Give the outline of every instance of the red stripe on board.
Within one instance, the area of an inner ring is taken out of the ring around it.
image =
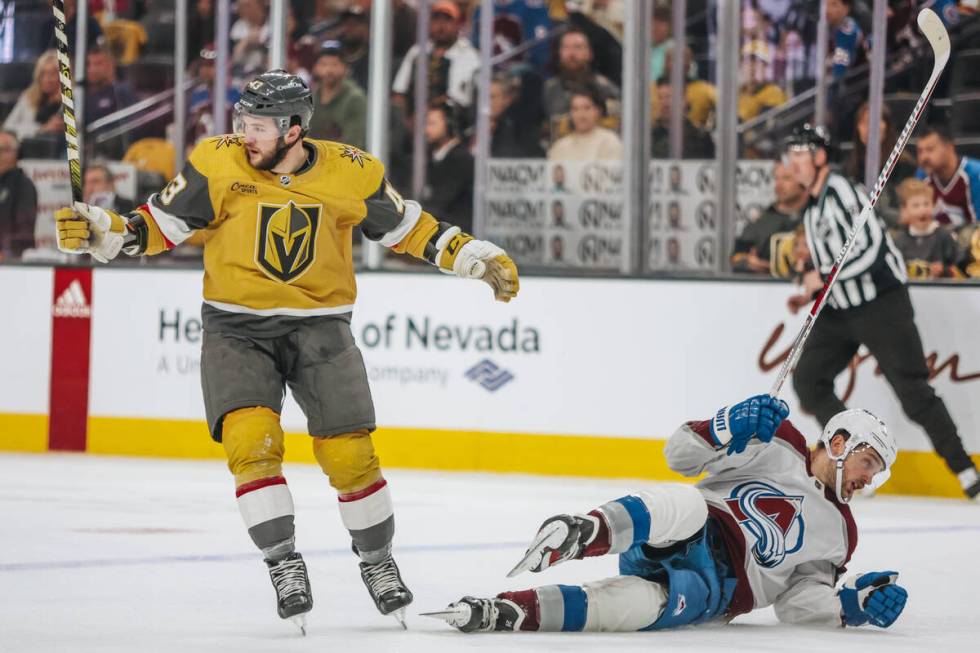
[[[286,481],[284,477],[280,476],[270,477],[260,479],[243,484],[236,488],[236,498],[248,493],[254,491],[267,487],[275,485],[286,485]]]
[[[92,301],[92,268],[56,268],[54,275],[52,314],[51,368],[49,391],[49,421],[48,446],[50,450],[81,451],[86,450],[89,384],[89,367]]]
[[[340,502],[351,502],[359,500],[371,495],[386,486],[387,481],[383,478],[364,489],[350,493],[337,495]]]

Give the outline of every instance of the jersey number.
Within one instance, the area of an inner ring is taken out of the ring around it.
[[[170,205],[176,195],[187,187],[187,181],[181,172],[176,177],[172,179],[168,185],[160,192],[159,197],[161,203],[165,206]]]

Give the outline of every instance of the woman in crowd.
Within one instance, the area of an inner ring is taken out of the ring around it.
[[[890,229],[899,228],[899,202],[896,189],[903,180],[915,176],[916,164],[910,153],[906,151],[899,157],[888,183],[875,208],[878,215],[882,217]],[[852,141],[854,148],[850,156],[844,164],[843,174],[851,180],[860,183],[864,183],[867,146],[869,134],[869,105],[866,101],[859,108],[856,115]],[[897,140],[894,122],[891,112],[887,105],[882,104],[879,126],[880,134],[880,145],[879,168],[883,167]],[[880,170],[875,170],[876,177]]]
[[[61,92],[57,56],[55,50],[48,50],[41,55],[35,65],[32,84],[21,95],[3,125],[3,129],[15,133],[20,140],[40,135],[49,135],[60,137],[64,132],[64,125],[61,110]]]
[[[600,126],[600,122],[605,114],[605,104],[601,94],[597,88],[587,85],[575,89],[571,92],[569,116],[573,127],[573,132],[557,140],[548,151],[548,158],[552,160],[569,161],[584,161],[600,159],[613,159],[618,160],[622,158],[622,141],[614,131]]]

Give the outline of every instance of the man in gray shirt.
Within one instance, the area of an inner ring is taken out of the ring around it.
[[[316,105],[310,125],[310,136],[317,139],[323,139],[346,143],[364,150],[366,143],[366,97],[362,89],[352,80],[347,77],[347,66],[342,56],[341,45],[338,41],[327,41],[317,57],[312,71],[316,84]]]

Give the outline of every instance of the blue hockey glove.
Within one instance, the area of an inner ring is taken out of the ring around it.
[[[893,624],[904,609],[908,594],[905,588],[895,584],[899,572],[893,571],[867,573],[850,577],[838,592],[842,607],[842,617],[847,626],[861,626],[868,622],[884,629]]]
[[[770,442],[780,424],[789,415],[789,407],[785,402],[769,395],[757,395],[732,406],[720,408],[710,425],[710,431],[717,447],[728,446],[727,454],[740,453],[744,451],[750,439],[754,437],[763,442]]]

